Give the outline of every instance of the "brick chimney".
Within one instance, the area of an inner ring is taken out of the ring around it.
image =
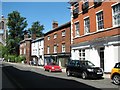
[[[28,38],[28,33],[25,29],[24,34],[24,39]]]
[[[53,21],[52,25],[53,27],[53,29],[58,27],[58,22],[57,21]]]
[[[36,38],[36,33],[32,33],[32,39],[35,40]]]

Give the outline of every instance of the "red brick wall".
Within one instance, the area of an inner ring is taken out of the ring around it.
[[[96,38],[100,38],[110,36],[116,35],[120,34],[120,28],[118,28],[110,30],[100,32],[96,32],[96,26],[97,28],[96,21],[96,12],[101,11],[99,10],[103,10],[104,25],[104,29],[109,28],[113,27],[112,26],[112,7],[111,5],[117,2],[101,2],[103,3],[99,6],[95,8],[96,7],[91,7],[93,8],[89,9],[87,13],[83,14],[81,14],[83,13],[79,14],[78,18],[72,20],[73,24],[72,27],[73,25],[73,37],[75,37],[75,29],[74,22],[78,21],[79,19],[80,29],[80,36],[83,36],[79,38],[74,38],[74,44],[75,44],[86,41],[92,40]],[[87,17],[85,16],[89,16],[90,20],[90,33],[93,33],[89,35],[84,35],[84,17]],[[82,2],[80,2],[79,5],[79,11],[82,11]],[[93,2],[89,2],[89,6],[95,5],[94,4]]]
[[[70,39],[70,24],[69,26],[61,28],[62,29],[55,30],[55,31],[50,33],[46,35],[45,34],[44,43],[44,54],[47,54],[47,46],[50,46],[50,54],[54,54],[54,45],[56,45],[57,43],[58,47],[57,50],[58,48],[58,53],[62,53],[62,43],[65,43],[66,51],[66,52],[70,53],[70,42],[71,44]],[[64,31],[65,29],[65,37],[62,36],[62,31]],[[57,38],[55,40],[54,38],[54,34],[57,34]],[[50,40],[48,40],[48,36],[50,36]]]

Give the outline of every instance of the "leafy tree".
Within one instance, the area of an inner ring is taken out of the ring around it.
[[[32,34],[30,35],[35,34],[36,34],[36,37],[40,37],[44,35],[43,30],[44,30],[44,26],[39,23],[41,22],[37,21],[35,22],[33,22],[32,27],[28,29],[29,34]]]
[[[23,34],[24,36],[23,32],[24,30],[27,26],[28,25],[25,17],[21,17],[20,13],[17,11],[13,11],[13,12],[8,14],[8,23],[7,23],[9,31],[8,33],[9,33],[7,42],[8,50],[10,54],[17,54],[18,56],[19,48],[19,42],[24,38]]]

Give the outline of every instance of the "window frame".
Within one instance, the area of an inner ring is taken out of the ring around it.
[[[103,10],[99,10],[101,11],[96,12],[96,19],[97,31],[101,31],[104,30],[104,17]],[[101,12],[103,17],[102,20],[98,21],[98,14],[100,14]],[[103,28],[101,29],[99,29],[99,25],[98,22],[99,22],[102,21],[103,23]]]
[[[80,25],[79,21],[78,21],[74,23],[75,27],[75,37],[79,37],[80,35]],[[77,29],[76,30],[76,25],[77,23],[79,28]],[[78,35],[77,33],[78,30]]]
[[[116,26],[114,16],[115,16],[114,12],[113,7],[117,6],[119,3],[120,5],[120,3],[116,2],[118,3],[116,3],[112,5],[111,4],[112,10],[112,25],[113,27],[117,27],[120,26],[120,24],[117,24]],[[119,14],[119,13],[118,12],[118,14]]]
[[[84,34],[89,34],[90,32],[90,17],[88,16],[84,18]],[[86,25],[85,19],[86,21],[88,18],[89,22],[89,25]],[[88,32],[86,32],[86,26],[89,26],[89,28]]]

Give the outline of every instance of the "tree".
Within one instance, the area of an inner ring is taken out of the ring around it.
[[[19,52],[19,42],[24,38],[23,34],[24,36],[23,32],[24,30],[27,26],[28,25],[25,17],[21,17],[19,12],[17,11],[13,11],[13,12],[8,14],[8,21],[7,26],[8,24],[9,33],[8,38],[7,45],[9,48],[8,49],[10,54],[17,54],[18,56]]]
[[[37,21],[35,22],[33,22],[32,27],[28,29],[29,34],[32,34],[30,35],[35,34],[36,34],[36,37],[40,37],[44,35],[43,30],[44,30],[44,26],[39,23],[41,22]]]

